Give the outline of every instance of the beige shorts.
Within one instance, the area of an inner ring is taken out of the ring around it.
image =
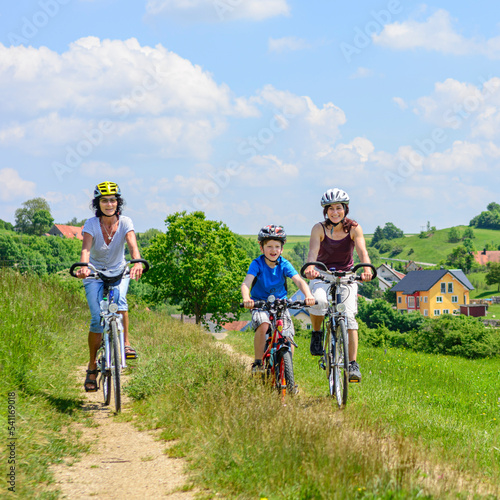
[[[263,323],[265,322],[270,324],[269,312],[264,310],[258,309],[252,309],[252,328],[255,330]],[[293,323],[290,314],[288,310],[284,311],[283,324],[283,330],[282,335],[286,337],[293,337],[295,333]]]
[[[347,329],[358,330],[358,324],[355,318],[358,309],[357,306],[357,296],[358,286],[356,282],[340,286],[342,301],[346,306]],[[328,290],[331,284],[315,279],[310,282],[309,286],[314,297],[318,302],[318,304],[309,308],[310,314],[317,316],[323,316],[326,314],[328,305]]]

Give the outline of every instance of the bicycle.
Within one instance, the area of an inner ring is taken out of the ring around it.
[[[298,347],[292,338],[283,335],[283,330],[288,331],[284,326],[286,321],[292,321],[285,316],[286,309],[308,307],[304,301],[293,301],[290,299],[277,299],[272,295],[268,297],[267,301],[259,300],[254,301],[254,309],[261,309],[269,312],[269,316],[271,324],[266,335],[266,341],[264,353],[262,359],[262,363],[264,370],[264,377],[281,395],[284,400],[287,391],[292,395],[296,393],[292,355],[292,345]],[[239,305],[243,308],[243,303]]]
[[[109,405],[111,401],[111,389],[113,384],[115,408],[117,413],[121,411],[121,371],[127,367],[126,362],[122,317],[118,310],[115,293],[123,277],[128,276],[130,271],[129,264],[141,263],[145,265],[143,272],[149,271],[149,263],[142,259],[133,259],[126,262],[119,274],[111,275],[106,271],[99,271],[90,263],[79,262],[72,265],[69,271],[72,277],[77,277],[74,271],[77,268],[86,266],[90,268],[92,272],[86,279],[103,280],[103,297],[100,304],[101,308],[101,324],[103,328],[102,340],[96,356],[97,369],[100,374],[99,389],[102,382],[104,400],[104,404]]]
[[[308,262],[301,268],[300,275],[306,278],[305,271],[309,266],[314,265],[316,270],[319,274],[318,279],[330,284],[327,294],[328,298],[328,307],[323,326],[325,332],[323,344],[323,354],[319,360],[319,367],[326,371],[329,383],[329,394],[336,399],[339,408],[346,405],[348,397],[349,373],[349,342],[347,328],[346,307],[342,300],[342,286],[362,280],[361,275],[356,275],[356,271],[361,268],[368,267],[373,271],[372,280],[377,276],[376,268],[371,264],[359,263],[349,271],[337,271],[333,269],[328,270],[324,263],[318,262]]]

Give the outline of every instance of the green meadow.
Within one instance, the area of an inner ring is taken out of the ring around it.
[[[377,498],[470,498],[469,492],[475,492],[475,498],[497,498],[500,494],[500,358],[476,360],[420,354],[405,350],[360,347],[359,360],[364,378],[360,386],[351,386],[348,407],[339,411],[327,393],[326,377],[308,353],[308,336],[297,337],[299,346],[293,358],[300,394],[282,404],[278,397],[249,376],[248,363],[228,350],[250,355],[252,351],[252,333],[232,332],[221,342],[199,329],[138,305],[132,306],[131,326],[140,357],[130,369],[131,378],[126,390],[134,402],[130,413],[115,418],[140,422],[143,428],[160,429],[162,438],[173,443],[168,454],[184,458],[189,479],[184,489],[196,488],[198,498],[284,499]],[[35,278],[0,270],[0,374],[3,402],[1,417],[6,424],[8,394],[15,393],[17,450],[16,477],[17,498],[58,498],[49,469],[51,463],[76,460],[88,449],[83,443],[86,426],[94,425],[81,409],[82,394],[74,378],[75,366],[86,363],[87,305],[75,279],[63,281],[59,277]],[[7,491],[7,469],[8,449],[3,445],[1,458],[5,468],[0,480],[2,495]]]

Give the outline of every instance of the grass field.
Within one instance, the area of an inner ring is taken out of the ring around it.
[[[449,228],[435,231],[428,238],[421,238],[417,235],[390,240],[391,245],[401,247],[402,251],[393,257],[400,259],[439,264],[455,248],[461,245],[463,242],[453,243],[449,243],[448,238]],[[474,233],[475,237],[473,241],[475,248],[479,251],[483,250],[486,244],[493,244],[496,249],[500,244],[500,231],[484,229],[474,229]],[[462,235],[467,226],[457,226]],[[391,252],[386,252],[380,257],[389,257]]]
[[[363,382],[351,388],[348,409],[339,412],[327,394],[326,378],[308,352],[308,337],[299,337],[294,363],[301,394],[283,405],[278,398],[248,376],[248,364],[228,353],[221,343],[195,326],[184,325],[160,313],[132,308],[131,327],[140,356],[132,370],[128,393],[136,400],[130,413],[122,415],[144,427],[161,429],[162,439],[175,440],[168,454],[186,458],[191,483],[200,490],[200,498],[277,499],[340,499],[465,498],[467,492],[490,493],[492,499],[500,495],[500,358],[476,361],[395,350],[359,348]],[[80,433],[72,431],[71,422],[86,422],[72,375],[74,366],[86,362],[87,307],[81,293],[57,282],[55,278],[39,279],[0,272],[0,318],[3,334],[0,338],[0,375],[5,403],[8,393],[16,393],[18,460],[16,474],[18,498],[58,498],[57,492],[50,491],[49,464],[85,452]],[[252,353],[252,335],[233,332],[223,342],[246,354]],[[3,473],[0,482],[2,494],[6,491],[7,475]],[[7,448],[3,446],[1,460],[7,465]],[[7,404],[2,405],[1,418],[6,422]]]

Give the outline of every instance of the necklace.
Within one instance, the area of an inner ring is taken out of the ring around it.
[[[109,232],[104,224],[100,221],[100,224],[101,226],[104,230],[106,232],[107,238],[109,241],[110,244],[116,231],[114,229],[115,222],[111,226],[111,232]]]

